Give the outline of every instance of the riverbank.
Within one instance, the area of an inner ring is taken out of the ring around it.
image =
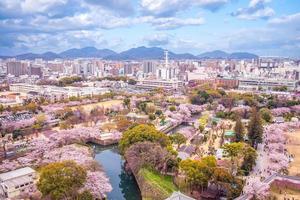
[[[94,159],[101,165],[103,170],[109,179],[112,186],[112,191],[107,194],[107,200],[141,200],[142,198],[140,190],[133,174],[127,173],[124,166],[125,162],[123,158],[119,153],[117,145],[103,146],[102,145],[90,144],[94,150],[94,155],[95,155]]]

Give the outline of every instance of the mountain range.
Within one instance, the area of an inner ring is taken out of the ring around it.
[[[87,47],[79,49],[75,48],[64,51],[60,53],[48,52],[41,54],[27,53],[14,56],[0,56],[0,58],[6,59],[7,58],[16,58],[22,60],[32,60],[37,58],[41,58],[45,60],[63,59],[86,58],[100,58],[108,60],[152,60],[164,59],[164,49],[157,47],[146,47],[142,46],[140,47],[134,48],[118,53],[113,51],[109,49],[98,49],[94,47]],[[258,58],[257,55],[245,52],[239,52],[229,53],[219,50],[207,52],[201,54],[197,56],[187,53],[181,54],[177,54],[169,51],[169,58],[177,60],[182,59],[249,59]]]

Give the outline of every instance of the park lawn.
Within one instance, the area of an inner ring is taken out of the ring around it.
[[[85,112],[89,113],[91,110],[97,107],[110,108],[115,105],[120,105],[124,102],[120,100],[108,100],[110,101],[105,101],[101,102],[88,104],[79,106],[72,106],[71,108],[74,110],[78,108],[79,107],[83,108]]]
[[[288,167],[289,175],[296,175],[300,174],[300,130],[297,130],[297,131],[290,133],[287,134],[288,136],[289,141],[287,145],[287,148],[289,153],[294,155],[295,156],[293,161],[290,164],[289,169]]]
[[[152,186],[158,189],[163,194],[167,196],[169,196],[175,191],[177,191],[177,187],[174,184],[172,180],[172,177],[167,175],[162,175],[155,171],[144,168],[142,168],[139,172],[142,177]]]

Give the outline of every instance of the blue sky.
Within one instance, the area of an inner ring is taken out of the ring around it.
[[[133,47],[144,46],[158,46],[178,53],[189,52],[195,54],[218,49],[230,52],[239,51],[247,51],[264,56],[283,56],[300,57],[300,0],[295,0],[0,0],[0,55],[12,55],[29,52],[40,53],[48,51],[60,52],[70,48],[79,48],[89,46],[94,46],[98,48],[108,48],[119,52]]]

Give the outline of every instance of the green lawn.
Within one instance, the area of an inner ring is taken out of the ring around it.
[[[172,191],[177,191],[177,187],[173,184],[171,176],[168,176],[162,175],[155,171],[144,168],[142,168],[139,173],[143,176],[146,181],[154,187],[155,187],[165,195],[168,196],[172,194],[174,192]]]

